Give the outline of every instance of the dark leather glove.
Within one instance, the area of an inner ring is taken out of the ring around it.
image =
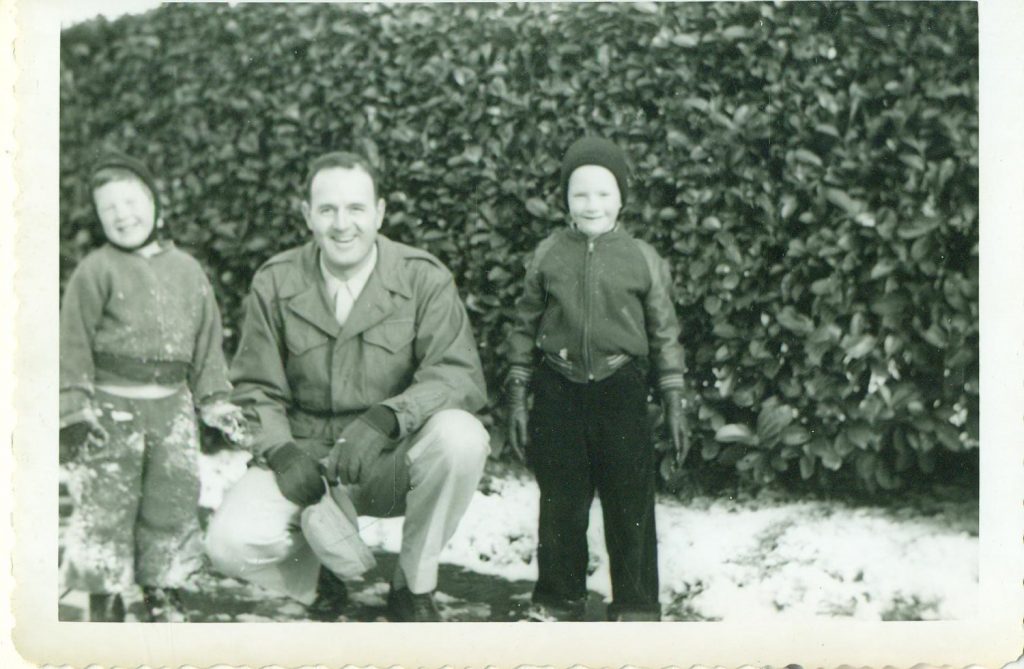
[[[507,387],[507,442],[513,452],[520,461],[525,461],[525,449],[528,439],[528,420],[527,389],[526,384],[518,380],[509,380]]]
[[[392,437],[397,431],[397,423],[393,412],[385,407],[377,405],[358,417],[343,430],[328,457],[325,469],[328,480],[351,485],[360,483],[372,465],[382,452],[394,448],[398,442]]]
[[[293,442],[288,442],[273,449],[266,457],[267,461],[275,475],[275,480],[280,491],[285,498],[300,506],[309,506],[319,501],[325,493],[325,488],[318,463],[309,455],[303,451]]]
[[[666,426],[671,441],[675,450],[677,462],[681,464],[685,461],[690,449],[688,437],[688,427],[683,404],[683,394],[681,390],[663,391],[662,399]]]

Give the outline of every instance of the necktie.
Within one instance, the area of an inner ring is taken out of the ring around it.
[[[344,325],[349,315],[354,304],[355,299],[347,282],[342,281],[336,293],[335,300],[335,313],[336,319],[339,325]]]

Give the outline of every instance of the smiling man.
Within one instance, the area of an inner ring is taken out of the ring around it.
[[[359,155],[337,152],[319,157],[310,165],[302,211],[313,240],[270,259],[254,276],[239,347],[231,368],[235,401],[254,410],[261,422],[254,448],[255,463],[230,491],[209,524],[207,551],[218,570],[253,582],[311,605],[313,617],[335,619],[343,611],[346,595],[343,583],[321,566],[324,546],[342,548],[357,540],[353,513],[326,515],[337,520],[337,536],[304,536],[308,511],[329,502],[366,516],[405,516],[401,552],[388,597],[389,617],[402,621],[433,621],[441,619],[434,601],[439,553],[453,534],[477,486],[489,448],[487,432],[472,414],[486,403],[482,370],[468,320],[450,273],[434,256],[379,235],[386,209],[375,170]],[[334,525],[317,522],[320,533]]]

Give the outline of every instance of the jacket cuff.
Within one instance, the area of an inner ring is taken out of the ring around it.
[[[673,373],[660,376],[658,380],[658,388],[660,392],[664,393],[672,391],[683,391],[685,387],[684,379],[682,373]]]
[[[512,365],[509,370],[506,380],[506,385],[516,384],[528,386],[532,378],[533,371],[531,367],[520,365]]]
[[[362,416],[371,427],[390,439],[397,438],[399,431],[399,426],[397,416],[393,410],[383,405],[378,404],[365,411]]]

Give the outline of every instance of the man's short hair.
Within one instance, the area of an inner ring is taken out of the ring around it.
[[[353,169],[358,168],[365,172],[370,176],[374,191],[374,198],[380,198],[380,177],[377,171],[366,158],[354,153],[342,151],[334,151],[322,155],[316,158],[310,163],[305,184],[305,197],[311,200],[311,189],[314,178],[321,171],[333,168]]]

